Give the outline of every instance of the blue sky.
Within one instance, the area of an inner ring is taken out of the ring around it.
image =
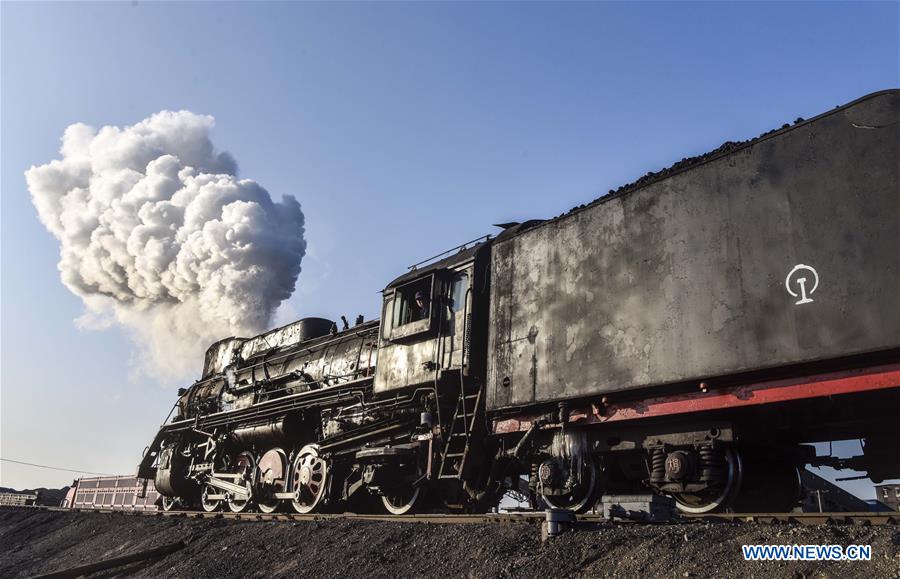
[[[174,387],[135,373],[133,348],[124,330],[84,331],[73,324],[84,308],[59,280],[57,243],[39,222],[22,177],[26,168],[57,158],[61,133],[70,123],[129,125],[163,109],[185,109],[217,117],[212,141],[235,156],[242,176],[256,180],[276,198],[293,193],[304,207],[308,250],[295,294],[281,311],[281,322],[304,315],[377,317],[380,288],[414,262],[495,229],[490,224],[552,216],[679,159],[822,112],[870,92],[900,85],[900,3],[630,3],[530,4],[72,3],[1,3],[2,24],[2,208],[2,373],[0,443],[3,457],[101,472],[130,472],[174,401]],[[73,474],[1,464],[2,486],[56,486],[70,482]]]

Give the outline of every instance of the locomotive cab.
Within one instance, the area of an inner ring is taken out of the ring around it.
[[[380,494],[387,509],[394,514],[405,513],[422,503],[418,493],[426,486],[441,497],[446,507],[457,509],[468,508],[480,501],[490,502],[489,493],[482,492],[490,471],[488,464],[492,455],[486,447],[483,391],[489,287],[490,240],[463,248],[451,256],[417,268],[390,283],[384,291],[379,348],[373,388],[374,397],[383,401],[408,400],[416,411],[416,430],[412,437],[397,438],[384,447],[372,448],[357,454],[357,459],[364,462],[373,482],[368,484]],[[460,483],[468,480],[468,488]]]
[[[486,258],[488,244],[482,243],[424,267],[413,270],[390,283],[384,291],[379,352],[379,358],[389,362],[377,365],[374,386],[375,393],[391,392],[405,388],[433,384],[447,377],[448,373],[469,375],[473,372],[468,363],[469,348],[483,333],[473,326],[474,313],[480,308],[479,296],[473,291],[478,275],[476,265]]]

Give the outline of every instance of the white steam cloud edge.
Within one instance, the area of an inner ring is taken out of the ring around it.
[[[119,324],[127,328],[137,344],[137,370],[166,381],[199,376],[205,348],[215,341],[230,336],[250,336],[266,330],[277,307],[293,293],[305,251],[303,212],[293,195],[274,203],[268,192],[252,180],[238,178],[236,163],[229,154],[217,151],[209,138],[215,119],[187,111],[162,111],[132,126],[95,128],[81,123],[68,126],[62,138],[61,159],[28,169],[24,176],[42,224],[59,240],[61,257],[58,265],[63,283],[84,301],[85,311],[78,324],[93,329]]]

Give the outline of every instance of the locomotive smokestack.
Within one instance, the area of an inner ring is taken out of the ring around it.
[[[215,119],[185,111],[162,111],[132,126],[94,128],[80,123],[69,126],[62,137],[61,159],[28,169],[25,174],[34,205],[44,226],[60,241],[60,270],[63,283],[84,301],[85,313],[78,321],[83,327],[104,327],[114,322],[129,328],[142,354],[143,369],[170,380],[196,374],[196,362],[210,342],[232,335],[252,335],[265,330],[276,307],[293,293],[305,249],[303,212],[292,195],[274,203],[268,192],[252,180],[238,179],[236,162],[229,154],[216,151],[209,137]]]

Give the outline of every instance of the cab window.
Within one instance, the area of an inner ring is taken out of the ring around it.
[[[461,273],[450,279],[448,283],[448,297],[444,311],[446,320],[452,322],[457,315],[462,315],[463,310],[465,309],[467,292],[469,285],[469,276],[465,273]]]
[[[393,327],[393,317],[392,315],[394,303],[394,298],[386,299],[383,309],[381,318],[382,332],[382,338],[386,340],[390,338],[390,334]]]
[[[465,307],[466,294],[469,286],[469,278],[468,274],[464,273],[458,276],[453,280],[451,288],[451,308],[456,312],[462,311]]]
[[[432,294],[432,277],[424,278],[400,287],[395,291],[392,325],[394,328],[430,318],[433,306],[431,298]]]

